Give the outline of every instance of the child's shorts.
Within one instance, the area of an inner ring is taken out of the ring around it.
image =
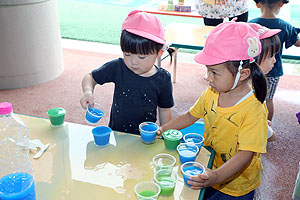
[[[273,99],[275,92],[279,82],[280,76],[276,77],[266,77],[267,80],[268,92],[266,99]]]

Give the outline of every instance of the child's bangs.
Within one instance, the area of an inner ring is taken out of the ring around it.
[[[162,44],[159,44],[150,40],[139,36],[128,32],[129,31],[124,30],[122,33],[120,43],[122,52],[128,52],[134,54],[148,55],[151,54],[157,54],[160,49],[162,48]]]
[[[278,36],[276,34],[275,36],[268,38],[262,40],[262,51],[264,56],[263,57],[270,55],[272,56],[278,53],[281,47],[280,40]]]

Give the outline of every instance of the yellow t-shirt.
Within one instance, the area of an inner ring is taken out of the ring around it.
[[[194,105],[190,109],[190,114],[197,118],[204,118],[205,122],[205,131],[204,135],[205,139],[204,145],[212,147],[216,151],[212,169],[215,169],[219,167],[236,154],[239,150],[243,150],[255,152],[252,160],[247,167],[223,182],[212,186],[214,188],[226,194],[233,196],[241,196],[246,194],[257,188],[260,184],[262,167],[261,162],[261,157],[260,153],[266,153],[267,135],[267,113],[264,105],[256,99],[255,95],[253,94],[239,104],[231,107],[225,108],[218,107],[218,101],[219,93],[215,92],[212,88],[207,88]]]

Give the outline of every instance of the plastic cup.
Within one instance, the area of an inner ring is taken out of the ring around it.
[[[35,188],[34,180],[32,175],[26,173],[18,172],[19,173],[14,173],[3,176],[0,180],[0,199],[3,200],[34,200],[36,199]]]
[[[191,143],[182,143],[177,146],[177,150],[179,155],[180,160],[182,164],[186,162],[196,161],[195,160],[195,159],[199,150],[199,149],[195,144]]]
[[[59,127],[59,126],[63,125],[66,112],[67,111],[63,108],[59,108],[60,107],[56,108],[49,109],[47,113],[50,119],[51,125],[51,126],[55,127]]]
[[[138,200],[157,200],[159,195],[161,191],[161,189],[159,185],[151,181],[145,181],[137,184],[134,189]]]
[[[169,154],[163,153],[162,154],[158,154],[154,156],[152,161],[155,167],[155,170],[158,171],[162,169],[169,170],[173,170],[173,168],[176,162],[176,158],[173,156]]]
[[[169,170],[161,169],[163,170],[156,171],[154,175],[154,181],[160,186],[161,190],[160,195],[163,196],[169,196],[173,195],[175,187],[178,177],[177,172],[176,174],[173,170]]]
[[[182,133],[180,131],[172,129],[165,131],[162,133],[162,135],[164,139],[165,147],[170,150],[176,150],[177,147],[180,143],[180,141],[182,137]]]
[[[156,135],[157,132],[159,127],[156,123],[152,122],[144,122],[140,124],[139,127],[141,137],[141,141],[146,144],[150,144],[154,143]]]
[[[96,127],[92,129],[92,133],[94,137],[95,145],[100,146],[98,147],[102,147],[109,144],[110,134],[111,136],[112,130],[110,127],[104,126],[99,126],[97,127]]]
[[[91,124],[96,124],[105,114],[105,108],[101,105],[97,103],[94,103],[93,107],[92,105],[88,105],[88,107],[86,113],[86,121]]]
[[[195,133],[189,133],[185,135],[184,136],[184,142],[189,143],[194,143],[197,147],[198,145],[199,151],[202,146],[203,146],[204,142],[204,137],[202,135]]]
[[[191,177],[195,177],[199,174],[203,174],[205,171],[205,167],[201,164],[197,162],[187,162],[181,165],[181,171],[183,175],[184,180],[184,184],[185,182],[186,186],[191,187],[191,185],[186,182],[191,179],[188,178]]]

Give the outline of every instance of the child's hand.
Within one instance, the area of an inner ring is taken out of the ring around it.
[[[272,124],[273,123],[269,120],[267,120],[268,126],[271,126]]]
[[[94,103],[93,96],[92,92],[85,92],[80,100],[80,102],[81,106],[85,109],[87,109],[88,104],[89,105],[93,105]]]
[[[160,136],[161,136],[163,131],[162,127],[158,127],[160,128],[157,130],[157,135]]]
[[[189,179],[188,184],[192,185],[191,188],[197,190],[201,189],[202,188],[211,186],[215,184],[216,182],[217,176],[214,170],[211,170],[207,168],[206,169],[204,174],[199,174],[198,176],[194,177],[190,177],[190,181]]]

